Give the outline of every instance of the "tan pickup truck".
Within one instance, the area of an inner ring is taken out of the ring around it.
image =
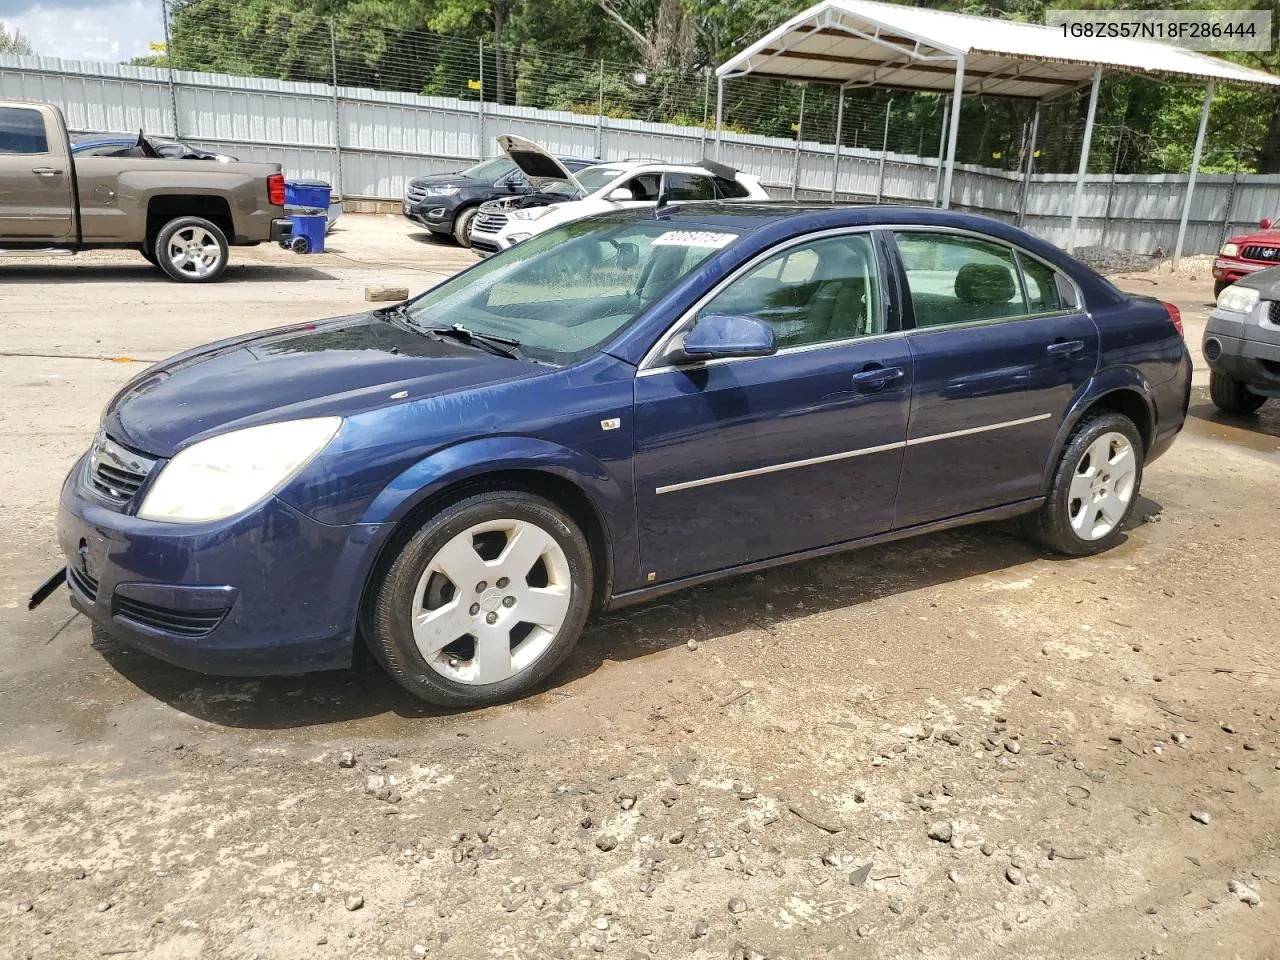
[[[229,245],[250,246],[289,234],[291,224],[284,216],[284,179],[278,164],[163,159],[158,157],[73,156],[64,119],[58,107],[39,103],[0,100],[0,256],[65,256],[88,249],[135,248],[177,282],[209,282],[219,278],[227,266]]]

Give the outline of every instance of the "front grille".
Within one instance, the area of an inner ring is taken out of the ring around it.
[[[476,216],[473,226],[473,231],[478,230],[485,233],[497,234],[508,224],[509,217],[504,213],[481,212]]]
[[[1276,325],[1280,325],[1280,301],[1271,301],[1268,306],[1268,318],[1271,323]]]
[[[137,492],[156,462],[122,446],[103,434],[99,434],[91,450],[87,473],[88,482],[94,491],[109,502],[121,505],[130,501]]]
[[[128,624],[137,625],[179,636],[190,638],[204,637],[214,630],[225,616],[229,608],[197,611],[180,611],[118,595],[115,599],[114,616]]]
[[[86,572],[69,566],[67,570],[67,577],[71,588],[91,602],[96,602],[99,585],[99,581]]]
[[[405,197],[406,201],[411,204],[416,204],[422,201],[426,196],[426,187],[422,185],[411,183],[407,189]]]
[[[1248,245],[1241,249],[1242,259],[1275,263],[1280,263],[1280,246]]]

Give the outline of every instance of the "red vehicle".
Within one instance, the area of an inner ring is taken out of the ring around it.
[[[1229,238],[1223,245],[1214,261],[1212,271],[1215,279],[1214,292],[1215,298],[1225,288],[1241,278],[1259,270],[1280,266],[1280,230],[1273,229],[1274,223],[1273,218],[1263,218],[1259,224],[1259,232],[1237,235]]]

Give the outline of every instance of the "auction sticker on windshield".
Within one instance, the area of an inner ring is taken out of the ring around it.
[[[700,231],[669,231],[660,235],[652,241],[652,246],[680,246],[718,249],[724,247],[737,238],[738,234]]]

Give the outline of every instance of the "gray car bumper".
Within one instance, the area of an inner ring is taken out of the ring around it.
[[[1202,344],[1202,352],[1211,370],[1225,374],[1261,393],[1280,396],[1280,325],[1269,320],[1269,302],[1263,301],[1248,315],[1215,309],[1209,320]]]

